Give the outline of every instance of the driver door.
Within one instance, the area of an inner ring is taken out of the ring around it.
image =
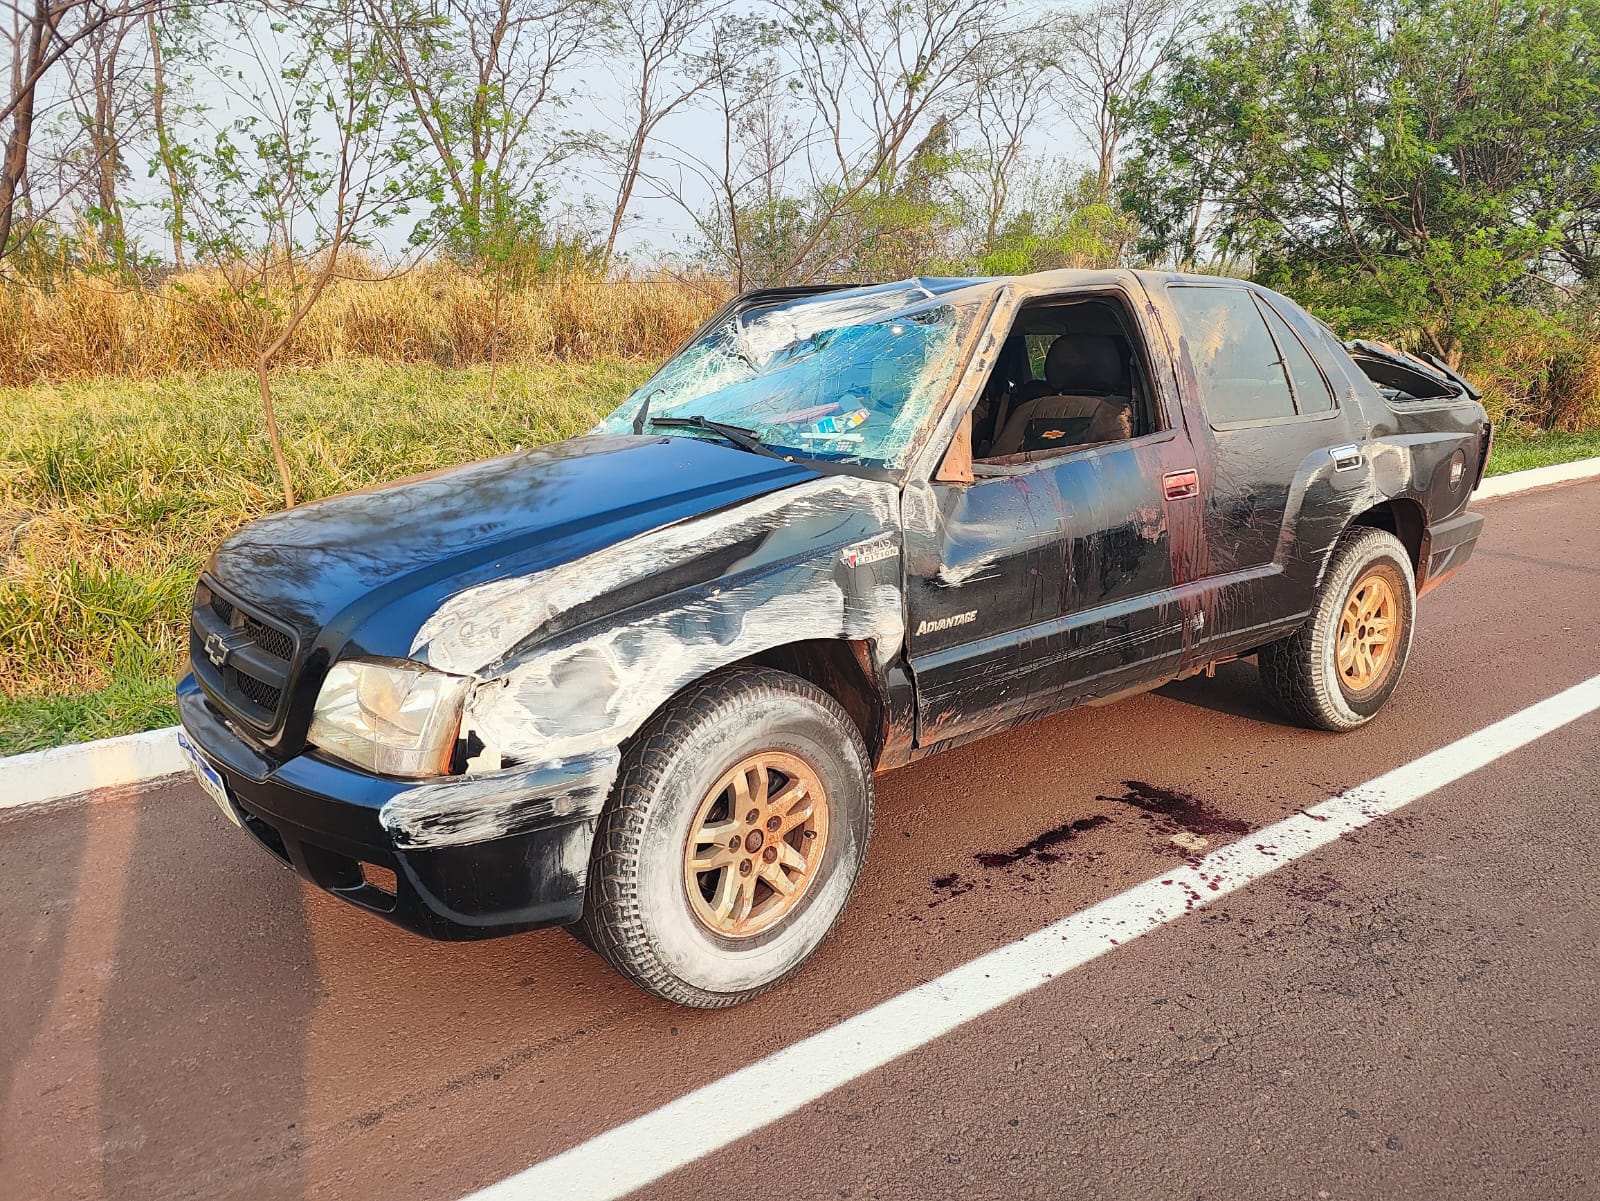
[[[917,694],[919,746],[972,735],[1172,673],[1182,652],[1184,625],[1175,594],[1168,506],[1199,504],[1192,495],[1166,500],[1162,475],[1189,452],[1187,439],[1176,430],[1087,449],[995,477],[926,485],[933,520],[924,532],[907,523],[908,648]]]

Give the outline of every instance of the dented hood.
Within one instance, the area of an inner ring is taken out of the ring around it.
[[[214,578],[240,598],[296,626],[307,639],[322,634],[323,645],[337,644],[382,610],[386,613],[375,638],[371,625],[364,632],[370,653],[401,654],[410,635],[442,598],[466,586],[558,565],[634,535],[814,478],[814,470],[691,437],[579,437],[553,446],[461,466],[308,504],[252,522],[222,544],[209,567]]]

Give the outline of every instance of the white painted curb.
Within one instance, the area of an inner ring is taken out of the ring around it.
[[[1600,456],[1491,477],[1484,481],[1473,495],[1473,500],[1486,500],[1542,487],[1600,476]]]
[[[177,726],[152,731],[0,758],[0,810],[41,804],[93,791],[143,783],[184,771],[187,765],[176,743]]]
[[[176,726],[155,731],[0,758],[0,810],[41,804],[89,792],[148,782],[182,772],[188,767],[176,744]],[[1542,487],[1600,476],[1600,456],[1488,478],[1472,496],[1475,501],[1487,500]]]

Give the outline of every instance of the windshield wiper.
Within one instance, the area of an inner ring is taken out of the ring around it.
[[[716,434],[737,447],[769,457],[781,459],[785,457],[762,443],[754,430],[710,420],[700,415],[676,417],[648,417],[645,424],[666,428],[697,428]]]

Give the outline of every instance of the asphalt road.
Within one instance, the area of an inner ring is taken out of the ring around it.
[[[1114,706],[1065,714],[885,777],[865,881],[837,933],[796,981],[746,1007],[710,1015],[675,1008],[634,991],[559,930],[469,946],[431,945],[311,891],[244,839],[187,783],[0,816],[0,1198],[371,1198],[452,1201],[1180,862],[1193,835],[1216,848],[1600,673],[1600,484],[1588,482],[1494,502],[1477,556],[1461,576],[1425,599],[1409,673],[1381,719],[1352,735],[1317,735],[1281,724],[1260,703],[1248,663]],[[1531,1199],[1600,1199],[1600,714],[1591,714],[1343,840],[1064,976],[658,1182],[647,1194],[664,1197]],[[1038,837],[1073,822],[1079,831],[1038,854]]]

